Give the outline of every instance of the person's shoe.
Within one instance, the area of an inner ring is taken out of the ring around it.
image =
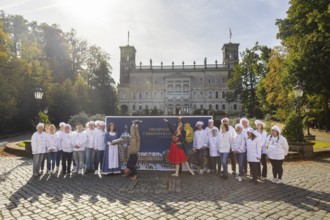
[[[232,175],[236,175],[237,174],[234,170],[232,173]]]
[[[38,177],[40,175],[38,174],[33,174],[34,177]]]
[[[54,174],[57,172],[54,170],[53,169],[51,173]]]
[[[98,175],[98,170],[95,170],[94,173],[96,175]]]
[[[80,170],[76,173],[78,173],[78,175],[82,175],[82,170]]]
[[[261,177],[260,179],[261,181],[265,181],[266,179],[266,177]]]
[[[274,183],[279,184],[283,183],[282,182],[282,180],[280,179],[276,179],[278,180]]]
[[[77,169],[73,169],[72,172],[73,173],[77,173],[78,172]]]
[[[272,181],[274,183],[278,182],[277,181],[277,178],[273,178]]]
[[[137,179],[137,175],[135,175],[130,178],[132,180],[133,180]]]
[[[41,172],[38,173],[41,175],[45,174],[44,173],[42,169]]]
[[[51,170],[48,170],[47,173],[47,175],[51,175]]]
[[[191,175],[195,176],[193,175],[195,175],[193,171],[191,170],[188,171],[192,174]]]
[[[199,174],[203,174],[203,170],[201,168],[199,171]]]
[[[206,168],[205,171],[206,173],[210,173],[212,171],[210,169]]]
[[[58,172],[59,170],[59,168],[57,168],[56,167],[55,172]]]
[[[242,177],[238,176],[237,180],[240,182],[242,182]]]
[[[178,174],[176,173],[170,175],[173,176],[178,177]]]

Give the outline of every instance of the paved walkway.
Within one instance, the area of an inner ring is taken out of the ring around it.
[[[31,177],[32,160],[16,157],[0,157],[0,218],[5,219],[140,219],[146,220],[151,219],[254,219],[330,219],[330,176],[329,172],[330,158],[320,159],[314,161],[286,162],[284,166],[285,173],[283,178],[284,184],[276,185],[268,181],[255,185],[246,181],[239,183],[231,175],[228,181],[224,181],[211,174],[207,174],[192,176],[187,173],[182,174],[179,178],[171,177],[168,172],[152,171],[139,172],[139,180],[133,181],[121,176],[109,176],[101,177],[90,174],[82,176],[73,175],[69,176],[45,175],[37,178]]]

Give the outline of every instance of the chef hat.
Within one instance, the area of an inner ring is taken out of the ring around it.
[[[241,118],[240,120],[240,124],[242,124],[243,121],[246,121],[249,126],[249,120],[248,119],[244,117],[245,118]]]
[[[253,128],[249,127],[247,130],[248,133],[252,133],[254,136],[258,137],[259,135]]]
[[[196,126],[197,128],[198,125],[202,125],[203,127],[204,123],[201,121],[197,121]]]
[[[36,127],[37,130],[39,127],[43,127],[44,129],[44,124],[42,123],[38,123]]]
[[[61,126],[65,126],[66,123],[64,122],[60,122],[59,124],[60,128]]]
[[[208,123],[212,122],[213,124],[214,120],[213,119],[209,119],[208,122]]]
[[[71,129],[71,125],[69,124],[65,124],[65,129],[67,127]]]
[[[101,121],[97,120],[95,122],[96,127],[98,124],[99,126],[99,122]]]
[[[235,127],[236,130],[238,127],[242,129],[243,129],[243,126],[240,124],[236,124]]]
[[[224,120],[225,121],[226,120],[229,124],[229,118],[222,118],[221,121],[222,125]]]
[[[91,124],[95,125],[95,122],[94,121],[90,121],[89,124]]]
[[[91,122],[87,122],[86,125],[86,127],[89,127],[89,123]]]
[[[278,126],[274,126],[270,129],[273,130],[277,131],[279,135],[281,134],[281,130]]]
[[[264,128],[265,127],[265,123],[260,120],[256,120],[255,123],[255,125],[261,124]]]

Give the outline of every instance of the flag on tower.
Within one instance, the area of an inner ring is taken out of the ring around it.
[[[231,28],[229,28],[230,41],[231,42],[232,35]]]

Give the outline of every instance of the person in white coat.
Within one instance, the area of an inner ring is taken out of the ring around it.
[[[211,172],[217,173],[217,168],[220,169],[221,169],[219,154],[218,150],[220,147],[220,139],[218,133],[218,129],[217,127],[213,127],[211,131],[212,131],[212,137],[211,135],[208,139],[208,146],[210,154],[210,158],[211,166],[210,165]],[[218,174],[220,171],[221,170],[218,170]]]
[[[59,148],[63,149],[62,150],[62,173],[63,175],[71,173],[72,154],[73,150],[71,142],[72,133],[71,132],[71,125],[67,124],[65,126],[64,132],[60,134],[59,139]]]
[[[87,123],[88,127],[85,131],[85,132],[87,136],[87,144],[85,150],[85,157],[86,173],[93,172],[94,170],[95,151],[94,153],[95,146],[95,135],[97,130],[95,128],[95,122],[93,121],[91,121]]]
[[[248,138],[247,139],[247,160],[249,164],[252,176],[252,181],[256,184],[258,183],[257,179],[258,175],[258,164],[260,163],[261,155],[261,147],[257,132],[252,128],[248,128],[247,131]]]
[[[235,152],[231,151],[230,150],[230,154],[229,157],[231,162],[232,174],[235,175],[236,175],[236,157]],[[231,134],[232,138],[234,137],[235,133],[236,133],[234,128],[229,124],[229,118],[222,118],[221,120],[221,124],[227,124],[229,128],[229,133]]]
[[[45,153],[46,153],[46,135],[44,132],[44,124],[42,123],[38,123],[37,127],[36,125],[36,130],[37,130],[32,136],[31,140],[31,144],[33,157],[33,176],[37,176],[41,175],[40,171],[41,163]]]
[[[197,153],[196,154],[198,162],[199,170],[199,174],[203,174],[204,170],[205,169],[206,169],[204,161],[205,155],[206,157],[207,149],[206,151],[208,139],[207,138],[207,134],[205,130],[203,128],[204,123],[202,121],[198,121],[196,124],[197,129],[194,133],[193,146],[193,151]]]
[[[220,154],[221,163],[223,167],[223,174],[222,178],[225,180],[229,179],[228,178],[228,159],[230,152],[232,137],[232,136],[229,131],[229,126],[226,124],[222,124],[220,128],[220,134],[219,132],[220,142],[219,148],[218,150]]]
[[[231,147],[231,151],[235,153],[236,159],[238,163],[239,167],[239,172],[237,177],[238,181],[242,182],[242,178],[244,174],[244,164],[246,160],[246,136],[242,133],[243,127],[240,125],[242,124],[236,124],[235,127],[236,132],[233,138]]]
[[[58,172],[59,171],[60,163],[61,159],[62,161],[62,150],[59,145],[58,148],[59,146],[58,151],[56,157],[56,170],[54,171]],[[63,134],[65,127],[66,123],[62,122],[59,123],[60,131],[59,129],[56,133],[58,136],[59,137],[62,132]]]
[[[79,123],[78,123],[76,127],[76,131],[72,133],[71,142],[73,149],[73,158],[74,158],[77,169],[76,168],[77,173],[82,175],[83,173],[84,158],[85,154],[85,150],[87,142],[87,136],[83,131],[83,125]]]
[[[266,145],[267,133],[265,130],[265,122],[264,124],[261,120],[257,120],[255,121],[256,127],[258,129],[254,130],[258,133],[258,136],[260,143],[262,151],[260,163],[258,165],[258,179],[260,176],[261,180],[265,180],[267,176],[267,149]],[[261,166],[262,164],[262,168],[261,170]]]
[[[215,126],[214,125],[214,121],[213,119],[209,119],[208,122],[208,124],[206,128],[205,129],[206,132],[208,137],[207,138],[208,140],[211,136],[212,138],[212,129],[215,128],[217,132],[218,135],[219,129]],[[206,150],[207,148],[207,168],[208,166],[207,172],[208,172],[212,171],[210,170],[213,165],[212,166],[212,161],[210,154],[210,150],[207,146]],[[219,173],[221,169],[221,164],[219,167]]]
[[[277,184],[282,183],[283,167],[282,167],[285,156],[288,154],[289,146],[287,141],[285,137],[281,135],[281,131],[279,127],[277,126],[273,126],[271,130],[271,134],[267,137],[268,153],[268,157],[270,160],[272,166],[273,178],[272,182]]]
[[[243,129],[242,131],[243,133],[246,137],[247,139],[247,130],[249,127],[249,120],[246,118],[244,117],[240,119],[240,124],[242,125]],[[247,160],[245,160],[244,165],[244,171],[245,173],[243,174],[247,175],[248,170],[247,167]]]
[[[105,133],[106,135],[105,128],[105,122],[101,121],[98,121],[97,126],[97,130],[95,136],[95,141],[96,141],[94,149],[95,154],[94,169],[95,169],[94,174],[96,175],[98,174],[103,162],[104,153],[106,145],[105,141]]]
[[[46,137],[46,146],[48,155],[47,158],[47,173],[48,175],[56,173],[55,172],[55,167],[57,156],[58,149],[59,143],[59,137],[56,132],[56,128],[55,125],[51,124],[49,128],[49,133]]]

